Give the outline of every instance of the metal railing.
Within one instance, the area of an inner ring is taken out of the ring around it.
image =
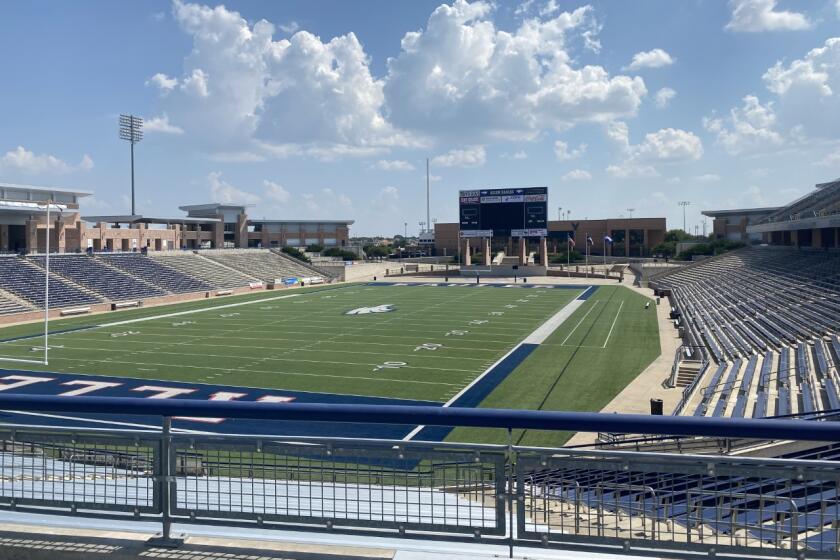
[[[701,556],[796,557],[837,557],[840,523],[840,464],[826,460],[776,459],[514,446],[512,429],[640,433],[663,437],[700,436],[840,442],[840,424],[781,420],[756,420],[424,407],[216,402],[84,397],[50,397],[0,394],[0,409],[68,414],[100,412],[161,417],[161,431],[0,425],[0,508],[19,511],[161,522],[162,530],[154,544],[178,545],[171,533],[173,524],[208,524],[483,542],[518,546],[544,546],[688,558]],[[386,423],[507,428],[509,443],[491,445],[438,442],[216,434],[172,430],[172,416],[246,418],[316,422]]]

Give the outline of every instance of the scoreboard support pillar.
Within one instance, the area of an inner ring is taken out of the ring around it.
[[[542,237],[540,241],[540,247],[539,251],[540,255],[540,265],[548,268],[548,246],[546,237]]]
[[[483,240],[484,244],[483,251],[483,266],[491,266],[492,259],[491,250],[491,241],[488,237]]]
[[[465,238],[464,241],[464,263],[463,261],[464,266],[471,266],[472,263],[470,241],[469,238]]]
[[[527,243],[526,238],[520,236],[519,241],[519,265],[524,267],[527,263],[527,257],[526,253],[527,249]]]

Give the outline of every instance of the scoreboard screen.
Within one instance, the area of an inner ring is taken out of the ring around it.
[[[467,190],[459,191],[460,237],[484,237],[501,236],[524,237],[547,237],[547,207],[548,191],[547,187],[526,188]]]

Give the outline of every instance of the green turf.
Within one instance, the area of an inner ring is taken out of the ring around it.
[[[602,286],[536,350],[482,403],[481,407],[576,411],[599,411],[606,405],[633,379],[660,354],[656,309],[643,307],[649,299],[624,287]],[[512,433],[514,444],[538,446],[560,446],[570,437],[569,433],[518,430]],[[507,434],[498,430],[461,428],[452,432],[449,440],[496,443],[507,440]]]
[[[219,299],[56,322],[55,329],[130,319],[255,299],[261,303],[68,333],[51,336],[50,366],[8,363],[9,368],[108,375],[265,388],[379,396],[445,402],[461,390],[521,340],[582,291],[577,289],[536,290],[462,287],[420,287],[351,285],[308,292],[286,291],[236,298]],[[32,348],[43,343],[39,338],[0,343],[0,356],[37,359]],[[396,312],[349,316],[344,314],[352,308],[393,304]],[[0,339],[38,332],[38,324],[0,330]],[[437,350],[417,349],[425,343],[442,344]],[[282,295],[287,298],[262,302]]]

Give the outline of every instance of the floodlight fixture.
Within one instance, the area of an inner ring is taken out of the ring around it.
[[[119,118],[119,135],[120,139],[130,142],[131,164],[131,216],[136,215],[135,208],[135,190],[134,167],[134,145],[142,140],[143,136],[143,118],[132,115],[121,114]]]

